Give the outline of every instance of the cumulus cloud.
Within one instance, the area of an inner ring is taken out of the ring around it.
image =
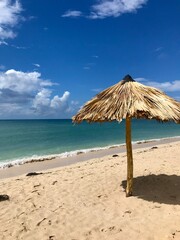
[[[39,114],[46,115],[50,115],[54,114],[57,115],[58,110],[60,114],[61,113],[67,113],[69,110],[69,105],[68,101],[70,94],[68,91],[65,91],[61,98],[57,95],[52,98],[51,99],[52,91],[48,89],[42,89],[42,90],[38,92],[33,101],[32,110],[33,108],[35,112]]]
[[[0,118],[57,118],[70,117],[74,112],[77,108],[71,107],[75,105],[70,103],[69,102],[70,92],[66,91],[60,96],[53,93],[52,87],[57,84],[47,80],[42,79],[40,72],[27,72],[17,71],[12,69],[5,72],[0,72]]]
[[[97,0],[95,4],[90,7],[90,12],[89,16],[85,16],[91,19],[103,19],[109,17],[118,17],[123,14],[126,13],[136,12],[139,8],[142,8],[144,4],[146,4],[148,0]],[[64,15],[63,13],[62,17],[77,17],[82,16],[82,12],[69,10]]]
[[[66,91],[65,91],[62,97],[56,96],[58,95],[54,96],[54,97],[51,101],[50,106],[55,109],[59,109],[57,108],[61,109],[66,108],[67,104],[67,101],[70,95],[70,92]]]
[[[54,84],[50,81],[41,79],[41,74],[38,72],[27,72],[17,71],[13,69],[12,69],[0,74],[0,89],[8,89],[12,90],[16,92],[23,93],[31,93],[38,90],[45,86],[51,86]]]
[[[73,17],[73,18],[82,16],[82,12],[81,11],[73,10],[69,10],[63,14],[62,17]]]
[[[32,106],[36,111],[40,113],[44,112],[45,109],[46,111],[46,108],[50,106],[50,101],[51,91],[47,89],[43,89],[37,93],[33,101],[33,106]]]
[[[3,43],[5,39],[13,38],[17,35],[16,34],[14,31],[15,24],[16,25],[17,25],[20,19],[20,13],[22,12],[22,8],[20,3],[18,0],[14,1],[8,0],[1,0],[0,3],[0,40],[2,40],[1,43]]]

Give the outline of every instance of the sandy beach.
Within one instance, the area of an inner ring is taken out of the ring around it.
[[[70,162],[71,165],[65,166],[50,165],[45,167],[46,171],[40,168],[35,164],[44,165],[45,163],[26,164],[19,167],[15,167],[0,171],[5,173],[0,180],[0,194],[7,194],[10,198],[9,200],[0,202],[0,239],[5,240],[14,239],[33,240],[97,240],[101,239],[116,240],[138,239],[147,240],[161,240],[180,239],[180,141],[159,144],[143,145],[139,148],[134,149],[134,191],[132,197],[126,198],[125,194],[126,176],[126,153],[118,151],[108,152],[98,155],[90,156],[92,159],[80,162]],[[26,176],[27,171],[39,171],[40,175],[32,176]],[[18,169],[26,168],[26,171],[19,171]]]

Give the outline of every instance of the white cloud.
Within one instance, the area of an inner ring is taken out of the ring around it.
[[[41,74],[37,72],[27,72],[17,71],[13,69],[12,69],[0,74],[0,89],[8,89],[21,93],[30,93],[39,89],[40,89],[45,86],[52,86],[53,84],[53,83],[47,80],[42,80],[41,78]]]
[[[17,46],[13,44],[9,44],[5,41],[1,41],[0,39],[0,47],[2,45],[9,46],[13,48],[20,49],[27,49],[27,47],[19,46]]]
[[[15,38],[16,34],[11,30],[3,29],[1,26],[0,28],[0,38],[2,39]]]
[[[17,35],[16,34],[13,29],[18,23],[20,19],[20,13],[22,12],[22,8],[20,3],[18,0],[14,1],[8,0],[1,0],[0,3],[0,39],[3,40],[11,38],[13,38]]]
[[[80,11],[73,10],[69,10],[63,14],[62,17],[78,17],[82,16],[82,12]]]
[[[117,17],[125,13],[135,12],[135,11],[143,6],[147,1],[148,0],[99,0],[98,3],[92,6],[92,11],[90,15],[90,18],[95,19],[99,18],[102,19],[108,17]]]
[[[142,8],[144,4],[146,4],[148,0],[96,0],[96,3],[90,7],[90,12],[89,16],[84,16],[91,19],[103,19],[109,17],[118,17],[123,14],[126,13],[136,12],[139,8]],[[73,10],[69,10],[63,14],[62,17],[78,17],[83,16],[83,13],[81,11]]]
[[[169,81],[165,82],[158,82],[149,80],[141,77],[142,78],[135,78],[135,81],[144,82],[145,84],[146,85],[154,87],[166,92],[179,92],[180,90],[180,80]]]
[[[35,118],[57,118],[70,117],[77,108],[71,107],[75,105],[69,101],[70,92],[66,91],[61,95],[63,96],[54,95],[53,91],[51,87],[57,84],[50,81],[42,79],[40,72],[27,72],[17,71],[12,69],[5,72],[0,72],[0,118]]]
[[[4,45],[8,46],[8,43],[4,41],[1,41],[0,39],[0,45]]]
[[[140,78],[136,78],[133,80],[140,82],[146,81],[146,79],[142,77],[138,77]]]
[[[50,117],[56,116],[63,117],[67,116],[67,114],[69,111],[69,104],[68,99],[69,101],[70,92],[66,91],[64,93],[61,97],[57,95],[52,98],[51,99],[52,91],[48,89],[43,89],[39,92],[38,92],[33,101],[33,106],[32,106],[35,112],[41,115],[48,116],[52,116]]]
[[[158,88],[162,90],[162,91],[169,92],[176,92],[180,91],[180,80],[174,80],[176,81],[168,82],[158,82],[150,81],[146,82],[147,85],[152,86],[156,88]]]
[[[55,109],[60,109],[64,108],[67,104],[67,101],[70,95],[70,92],[66,91],[65,91],[62,97],[56,96],[58,95],[54,96],[54,97],[51,101],[51,102],[50,106]]]
[[[40,66],[40,64],[35,63],[33,64],[34,66],[39,68]]]
[[[52,92],[48,89],[43,89],[37,93],[33,101],[33,108],[34,108],[38,111],[44,110],[42,109],[45,107],[49,107],[50,103],[50,97]]]

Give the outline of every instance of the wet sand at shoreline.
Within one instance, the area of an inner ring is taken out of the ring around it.
[[[91,151],[86,153],[83,153],[79,152],[79,154],[74,156],[64,158],[56,157],[51,157],[47,159],[33,160],[30,162],[25,163],[21,165],[15,165],[11,167],[2,169],[0,167],[0,179],[18,176],[21,175],[29,173],[27,172],[41,171],[66,166],[80,162],[87,161],[94,158],[98,158],[110,155],[122,153],[126,153],[126,145],[122,145],[118,147],[111,147],[108,149],[99,150],[95,151]],[[152,147],[157,145],[180,141],[179,137],[175,138],[169,138],[157,140],[150,140],[143,142],[139,141],[138,143],[133,144],[133,149],[146,148]]]

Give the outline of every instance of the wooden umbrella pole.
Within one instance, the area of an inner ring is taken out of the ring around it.
[[[126,119],[126,142],[127,158],[127,182],[126,193],[126,197],[132,196],[133,179],[133,158],[132,151],[131,134],[131,118],[127,116]]]

